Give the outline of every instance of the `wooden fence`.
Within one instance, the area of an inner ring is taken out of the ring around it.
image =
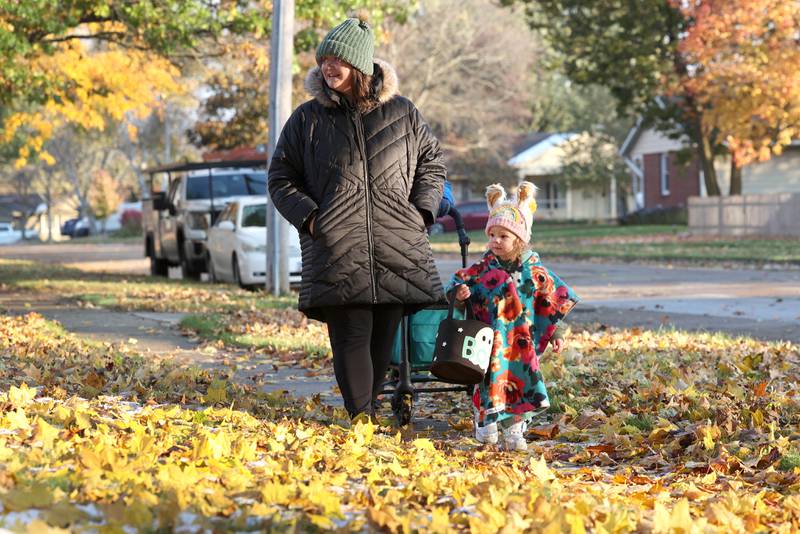
[[[690,197],[688,203],[688,218],[690,230],[694,233],[710,235],[773,235],[800,236],[800,193],[781,193],[779,194],[747,195],[728,197]]]

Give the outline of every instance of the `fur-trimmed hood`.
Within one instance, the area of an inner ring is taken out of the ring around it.
[[[375,57],[374,61],[375,67],[373,75],[373,83],[381,84],[378,91],[378,100],[377,104],[384,104],[399,93],[399,84],[396,71],[391,64]],[[307,92],[323,106],[332,108],[338,106],[335,95],[325,84],[321,69],[318,65],[310,70],[305,79],[304,86]]]

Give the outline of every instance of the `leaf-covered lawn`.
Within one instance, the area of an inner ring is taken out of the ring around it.
[[[771,263],[800,265],[800,238],[731,237],[693,236],[688,233],[688,226],[659,225],[618,226],[614,225],[542,224],[534,227],[532,242],[534,249],[545,257],[561,257],[581,259],[634,260],[662,260],[685,261],[696,263],[742,262],[762,264]],[[430,237],[434,251],[444,253],[459,253],[456,233],[447,233]],[[470,250],[477,252],[482,249],[486,239],[482,231],[469,232],[474,245]]]
[[[129,311],[178,312],[189,314],[181,322],[182,327],[195,333],[205,340],[221,342],[225,346],[279,351],[284,360],[301,360],[309,365],[317,364],[319,358],[330,358],[330,349],[325,326],[307,318],[295,309],[297,300],[295,295],[276,297],[265,292],[244,290],[232,285],[189,282],[144,276],[88,273],[60,266],[14,260],[0,260],[0,290],[4,287],[27,291],[33,294],[53,294],[64,300],[73,301],[83,306]]]
[[[228,314],[193,314],[186,317],[180,322],[180,326],[195,333],[203,339],[221,342],[224,346],[249,348],[279,353],[280,358],[287,361],[297,361],[309,365],[318,365],[320,359],[330,359],[332,355],[326,326],[322,323],[308,319],[295,309],[274,309],[267,311],[261,310]]]
[[[247,291],[232,285],[191,282],[136,275],[86,273],[76,269],[26,261],[0,259],[0,289],[21,290],[34,295],[56,295],[62,300],[75,302],[86,307],[98,307],[127,311],[174,312],[190,314],[182,322],[183,327],[210,341],[220,341],[227,346],[281,350],[288,359],[296,352],[324,357],[330,353],[325,326],[307,319],[296,308],[297,299],[295,294],[278,297],[259,291]]]
[[[351,428],[340,410],[285,394],[267,395],[245,385],[231,383],[225,375],[142,358],[126,345],[89,345],[33,314],[18,318],[0,316],[0,527],[41,529],[44,523],[74,531],[171,530],[349,530],[515,532],[526,530],[554,532],[792,532],[800,523],[800,400],[798,390],[800,355],[796,346],[714,336],[630,331],[575,332],[562,356],[546,355],[543,369],[557,401],[546,422],[531,430],[528,453],[506,453],[475,443],[468,428],[469,409],[465,395],[426,395],[424,401],[450,429],[422,432],[361,424]]]
[[[267,293],[248,291],[226,284],[212,284],[137,275],[87,273],[79,270],[61,266],[20,260],[0,260],[0,288],[17,289],[54,294],[63,299],[80,301],[88,304],[124,310],[197,313],[218,312],[233,313],[244,310],[270,310],[276,308],[290,308],[296,305],[296,296],[275,297]]]

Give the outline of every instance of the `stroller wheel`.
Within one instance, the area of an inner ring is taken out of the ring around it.
[[[409,393],[395,393],[392,398],[392,409],[397,421],[400,426],[405,426],[409,424],[411,420],[411,416],[413,408],[413,394]]]

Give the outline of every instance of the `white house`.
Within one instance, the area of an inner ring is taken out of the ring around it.
[[[537,194],[538,211],[536,215],[545,219],[562,220],[589,219],[615,219],[618,215],[617,210],[616,183],[613,179],[607,190],[600,192],[593,189],[584,189],[573,187],[566,183],[561,175],[565,162],[570,153],[570,144],[581,140],[590,134],[584,133],[534,133],[527,137],[507,163],[516,170],[518,179],[531,181],[540,188]]]

